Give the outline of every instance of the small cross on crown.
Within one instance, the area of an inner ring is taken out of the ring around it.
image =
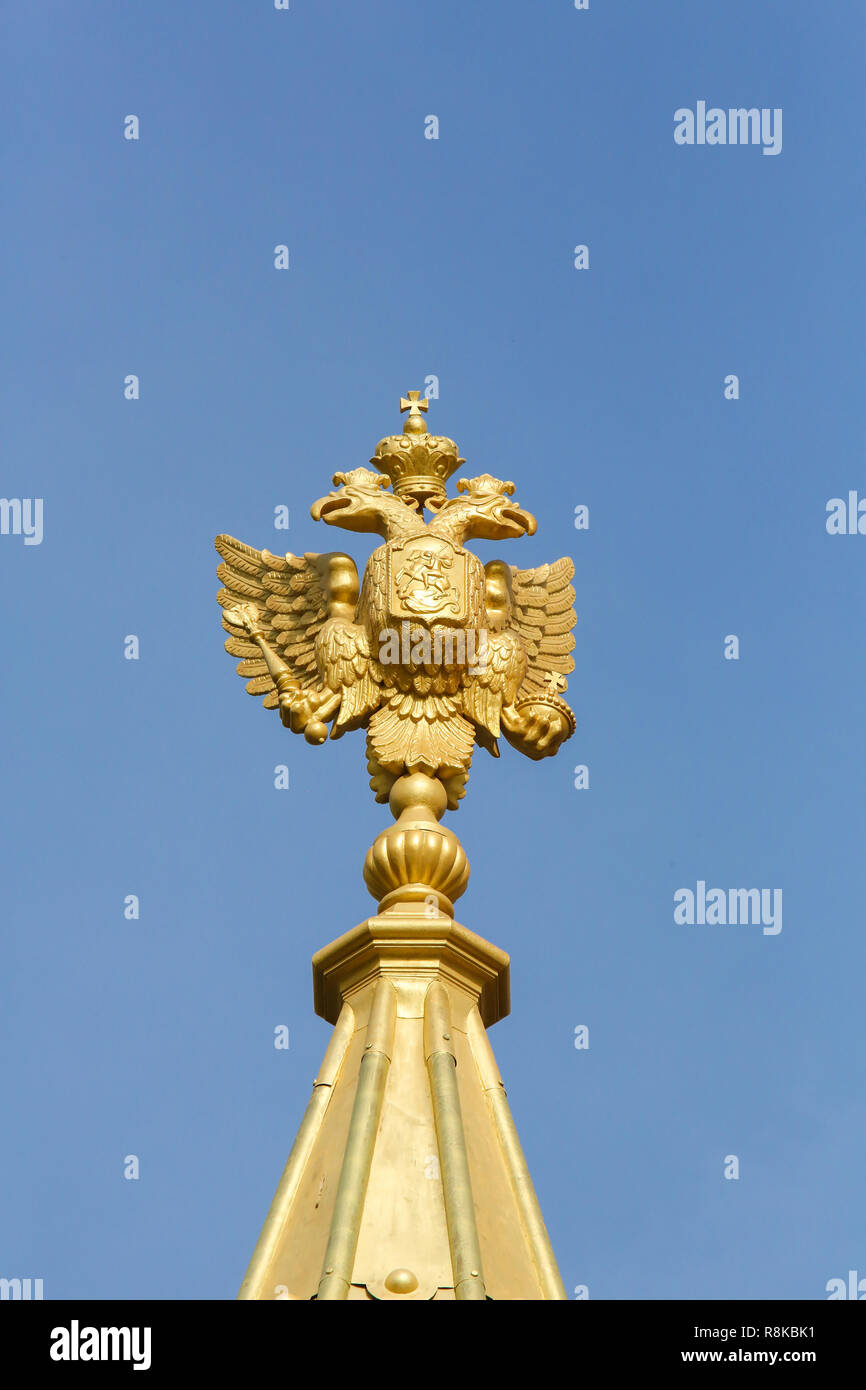
[[[428,412],[428,400],[421,397],[421,393],[417,390],[408,392],[408,399],[401,396],[400,405],[400,413],[410,412],[404,424],[404,433],[426,432],[426,428],[421,412]]]

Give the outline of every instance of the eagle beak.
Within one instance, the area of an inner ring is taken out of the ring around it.
[[[325,520],[334,512],[351,505],[351,497],[342,492],[335,492],[315,501],[310,510],[311,517],[316,521]]]
[[[527,511],[515,506],[506,505],[501,510],[501,515],[504,520],[513,524],[519,529],[519,533],[531,535],[535,534],[537,527],[537,522],[535,517]]]

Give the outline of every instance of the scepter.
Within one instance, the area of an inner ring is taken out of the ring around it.
[[[317,701],[312,693],[306,694],[286,664],[273,649],[265,637],[258,607],[253,603],[243,603],[224,611],[224,617],[228,623],[243,630],[259,648],[278,693],[280,714],[283,725],[296,733],[302,732],[309,743],[316,745],[323,743],[328,737],[328,728],[324,721],[339,708],[341,698],[338,691]]]

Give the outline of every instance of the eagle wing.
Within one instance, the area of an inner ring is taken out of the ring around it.
[[[567,676],[574,668],[574,661],[569,654],[576,643],[571,631],[578,618],[573,606],[575,594],[570,582],[575,572],[571,558],[563,557],[550,564],[523,571],[511,566],[512,579],[509,627],[519,638],[527,657],[526,670],[516,698],[546,694],[553,675]]]
[[[334,693],[341,692],[341,701],[331,737],[338,737],[348,729],[357,728],[365,722],[367,716],[379,706],[383,675],[379,664],[373,657],[368,636],[363,626],[334,617],[323,625],[316,643],[316,651],[324,684]]]
[[[462,693],[463,712],[477,727],[480,742],[498,757],[495,741],[500,737],[500,713],[503,705],[512,703],[523,678],[526,666],[526,662],[519,639],[513,632],[488,632],[485,642],[478,655],[475,667],[469,669],[463,680]]]
[[[255,605],[265,637],[303,689],[318,684],[319,674],[315,641],[328,619],[328,555],[277,556],[265,549],[260,551],[223,534],[214,541],[222,560],[216,571],[224,586],[216,597],[225,611],[246,603]],[[241,658],[236,672],[247,681],[246,690],[253,696],[263,696],[266,709],[278,708],[278,693],[259,646],[251,639],[245,629],[228,621],[224,612],[221,624],[230,635],[224,646],[231,655]]]

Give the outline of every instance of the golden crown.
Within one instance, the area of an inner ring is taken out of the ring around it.
[[[408,391],[408,398],[401,398],[400,411],[408,413],[401,435],[388,436],[380,441],[370,462],[390,478],[396,495],[422,509],[426,506],[434,510],[446,500],[446,484],[451,475],[465,460],[460,458],[457,444],[451,438],[429,435],[422,413],[428,410],[428,401],[417,391]]]

